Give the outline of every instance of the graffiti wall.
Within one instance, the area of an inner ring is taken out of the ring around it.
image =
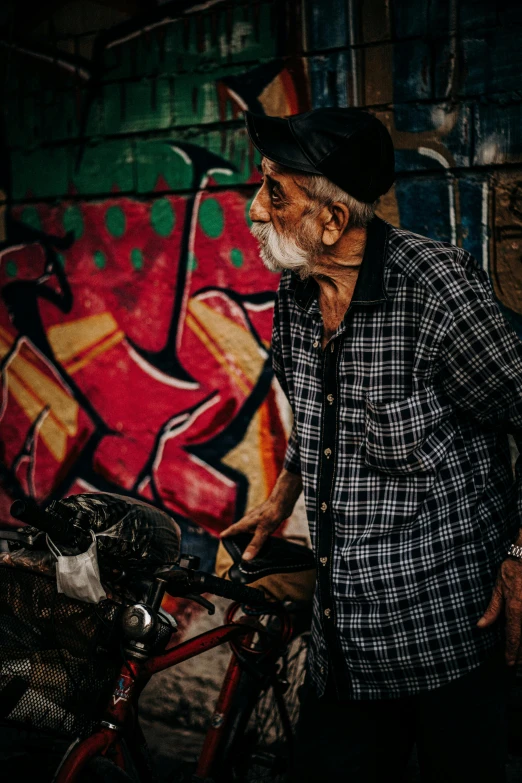
[[[168,509],[182,525],[185,548],[198,553],[212,567],[218,532],[268,495],[282,465],[289,415],[270,368],[270,336],[274,295],[278,279],[261,265],[249,227],[249,205],[259,177],[239,113],[247,105],[291,113],[309,107],[308,88],[300,62],[295,67],[279,58],[277,35],[282,23],[273,4],[219,8],[170,18],[168,4],[153,19],[128,22],[95,37],[89,63],[74,57],[47,61],[37,45],[24,52],[16,42],[10,48],[13,79],[33,79],[28,106],[20,109],[18,88],[8,105],[5,152],[11,163],[0,275],[0,345],[3,391],[1,415],[3,454],[2,518],[14,497],[29,496],[39,500],[93,489],[131,493]],[[47,117],[42,128],[37,121],[45,94]]]
[[[264,269],[249,231],[248,207],[258,181],[257,158],[249,144],[240,114],[245,108],[277,116],[332,105],[369,107],[389,126],[397,151],[398,180],[378,209],[392,223],[463,246],[488,270],[504,310],[522,336],[522,97],[520,91],[522,13],[519,3],[463,0],[360,0],[244,1],[154,2],[54,2],[28,18],[21,3],[7,3],[0,13],[1,64],[5,106],[0,172],[0,358],[2,393],[0,404],[1,481],[0,516],[5,523],[13,498],[31,496],[40,501],[90,489],[121,492],[144,498],[170,511],[182,526],[186,549],[202,556],[204,567],[212,565],[218,532],[266,497],[281,469],[289,415],[270,368],[270,330],[277,277]]]

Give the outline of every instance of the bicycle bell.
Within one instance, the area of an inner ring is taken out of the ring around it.
[[[147,607],[142,604],[136,604],[126,608],[123,613],[122,618],[122,628],[127,639],[138,641],[142,641],[148,637],[154,629],[156,624],[155,618]]]

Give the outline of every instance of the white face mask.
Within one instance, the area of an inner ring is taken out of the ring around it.
[[[87,551],[78,555],[68,556],[63,556],[56,545],[47,537],[47,543],[50,550],[56,559],[56,572],[57,590],[71,598],[90,603],[98,603],[107,596],[101,583],[97,555],[96,537],[91,530],[93,541]]]

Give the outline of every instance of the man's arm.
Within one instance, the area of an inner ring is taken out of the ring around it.
[[[248,560],[252,559],[257,555],[266,539],[276,530],[283,521],[289,517],[302,490],[299,447],[295,421],[288,443],[283,468],[270,495],[265,502],[250,511],[240,520],[221,533],[222,538],[242,532],[250,532],[254,533],[252,540],[243,553],[243,559]],[[289,402],[290,398],[283,360],[280,331],[279,294],[275,300],[271,348],[272,354],[272,363],[275,374]]]
[[[284,468],[280,474],[270,495],[264,503],[251,510],[240,520],[221,533],[222,538],[242,532],[255,532],[252,540],[243,553],[243,559],[249,560],[255,557],[265,541],[279,526],[283,521],[289,517],[302,490],[301,476]]]
[[[464,411],[486,426],[492,426],[512,433],[522,454],[522,343],[506,323],[494,301],[486,294],[461,309],[447,333],[441,355],[443,388],[457,409]],[[506,661],[511,666],[522,659],[522,562],[508,557],[502,564],[491,600],[477,626],[487,627],[496,621],[504,609],[506,626]],[[522,525],[522,456],[517,462],[516,476],[518,512]],[[515,543],[522,544],[522,529]]]
[[[501,565],[492,597],[484,614],[476,624],[481,628],[486,627],[496,622],[504,609],[505,615],[505,624],[506,640],[505,651],[506,663],[511,666],[522,662],[522,562],[508,557]],[[518,536],[516,543],[522,546],[522,531]]]

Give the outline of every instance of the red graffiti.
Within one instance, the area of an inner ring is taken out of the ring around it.
[[[213,532],[226,527],[242,511],[237,499],[252,491],[252,476],[257,474],[257,492],[269,492],[283,459],[285,437],[275,390],[270,380],[268,351],[276,277],[263,268],[246,220],[247,199],[241,193],[230,191],[204,195],[196,204],[191,227],[186,225],[187,199],[169,195],[146,203],[121,197],[100,203],[64,203],[59,206],[40,205],[35,208],[43,233],[62,237],[68,228],[76,235],[70,247],[56,256],[60,269],[49,269],[49,258],[38,243],[4,250],[0,288],[4,301],[0,309],[3,396],[0,438],[8,478],[2,501],[3,520],[14,487],[41,500],[59,491],[65,494],[90,487],[126,490],[157,502]],[[20,311],[18,284],[26,281],[34,313]],[[181,244],[186,231],[190,232],[186,255]],[[70,303],[63,288],[70,287]]]

